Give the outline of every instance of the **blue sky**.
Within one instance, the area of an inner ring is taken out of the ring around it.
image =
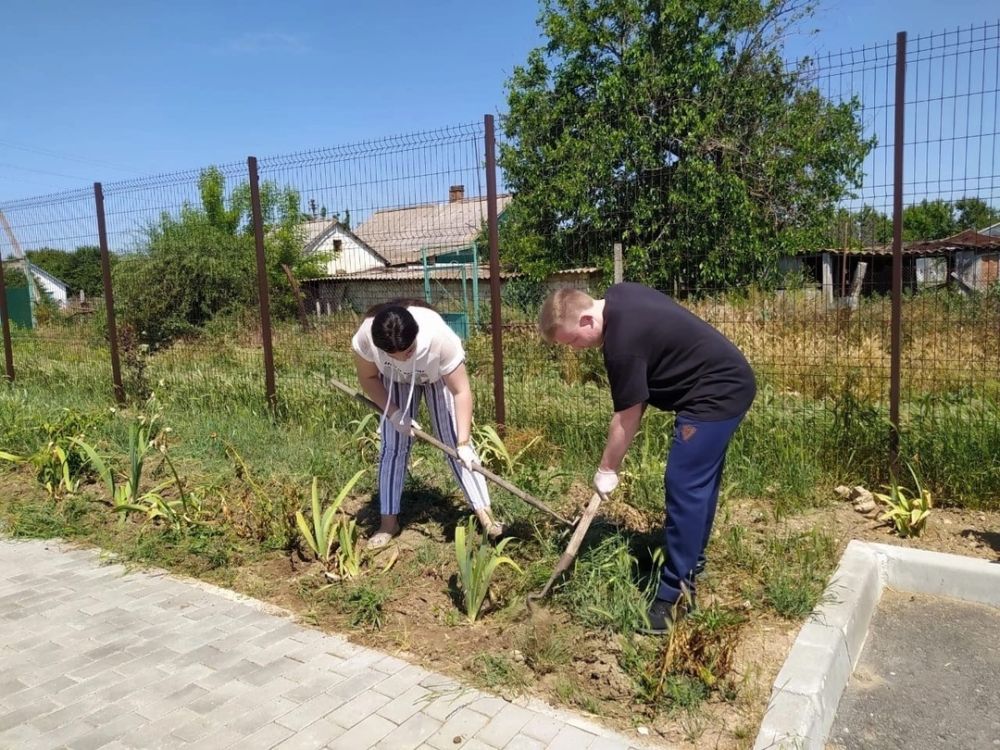
[[[0,59],[3,63],[4,106],[0,110],[0,201],[150,174],[345,143],[475,121],[504,109],[504,82],[540,39],[535,22],[539,10],[536,0],[508,0],[502,4],[451,0],[323,2],[304,0],[228,2],[190,2],[32,0],[6,4]],[[998,19],[996,0],[954,0],[945,6],[932,0],[900,0],[832,0],[823,4],[811,24],[820,33],[793,37],[788,56],[835,51],[889,40],[903,27],[915,35]]]

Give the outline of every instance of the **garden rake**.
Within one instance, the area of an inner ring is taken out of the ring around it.
[[[519,498],[529,505],[544,512],[564,525],[572,527],[574,523],[551,509],[541,501],[477,463],[473,465],[473,470],[477,472],[498,486]],[[376,412],[381,413],[382,409],[362,393],[342,383],[332,377],[329,382],[335,388],[372,408]],[[436,447],[450,457],[458,459],[456,450],[445,444],[430,434],[413,426],[412,431],[414,436]]]

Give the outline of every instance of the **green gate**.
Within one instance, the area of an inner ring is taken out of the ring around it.
[[[463,339],[467,339],[473,327],[479,327],[479,260],[477,247],[474,243],[466,247],[453,248],[432,258],[428,251],[435,248],[421,247],[425,301],[435,306],[451,329]],[[460,290],[457,294],[448,292],[442,282],[444,275],[455,285],[460,284]]]
[[[8,288],[6,291],[7,306],[11,322],[23,328],[32,329],[31,301],[28,287],[19,287],[17,288]]]

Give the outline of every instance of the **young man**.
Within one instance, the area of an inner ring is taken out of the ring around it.
[[[655,634],[667,633],[674,619],[694,604],[695,575],[704,564],[704,555],[714,519],[727,446],[757,393],[753,372],[743,354],[716,329],[660,292],[638,284],[624,283],[611,286],[599,301],[575,289],[558,289],[545,300],[540,313],[539,330],[544,340],[577,348],[602,347],[614,407],[604,451],[593,481],[596,489],[606,495],[618,487],[618,469],[638,429],[647,404],[676,414],[673,440],[665,470],[665,503],[667,518],[664,534],[664,560],[656,597],[647,614],[649,624],[640,631]]]

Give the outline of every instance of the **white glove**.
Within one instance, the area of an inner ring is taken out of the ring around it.
[[[409,437],[413,436],[413,429],[421,429],[419,424],[400,409],[396,408],[392,412],[388,417],[387,420],[392,426],[398,432],[405,437]]]
[[[593,479],[593,483],[596,490],[603,495],[609,495],[619,485],[619,477],[616,471],[599,468],[596,472]]]
[[[464,466],[471,472],[474,464],[479,462],[474,449],[471,444],[466,443],[458,446],[456,451],[459,459]]]

